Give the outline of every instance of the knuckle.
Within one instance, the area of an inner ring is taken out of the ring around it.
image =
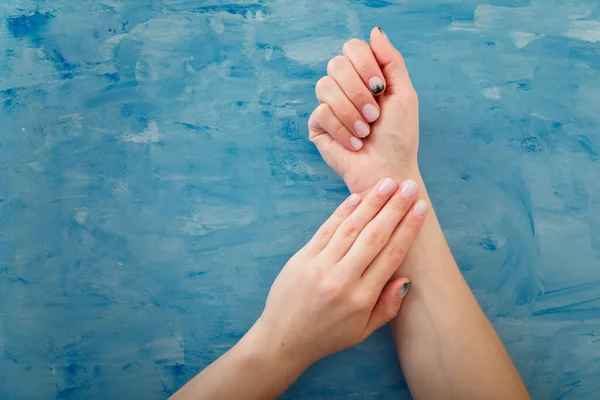
[[[318,236],[322,239],[326,240],[330,240],[333,236],[335,232],[335,231],[331,226],[327,225],[322,225],[318,232]]]
[[[348,89],[348,95],[355,99],[361,99],[365,96],[363,96],[363,92],[359,86],[354,86]]]
[[[332,72],[344,67],[346,60],[347,59],[343,56],[339,55],[333,58],[328,62],[327,69],[328,74],[331,74]]]
[[[324,76],[318,80],[315,86],[315,91],[316,89],[317,94],[322,91],[327,89],[330,86],[331,82],[330,80],[333,79],[328,76]]]
[[[371,300],[370,296],[366,293],[361,292],[357,292],[352,296],[351,301],[351,308],[356,311],[362,311],[369,310],[371,307]]]
[[[377,247],[378,246],[382,246],[384,243],[385,245],[386,237],[381,231],[377,230],[370,231],[366,239],[368,245]]]
[[[333,135],[336,139],[337,138],[341,139],[349,135],[349,133],[346,127],[341,124],[334,130]]]
[[[354,114],[356,113],[351,110],[344,107],[345,108],[337,109],[335,110],[337,111],[336,115],[339,115],[339,121],[346,126],[353,126],[355,121],[356,121],[362,118],[359,117]],[[350,130],[346,128],[348,132]]]
[[[323,270],[314,266],[312,267],[314,268],[302,268],[302,270],[305,275],[305,276],[312,284],[317,285],[323,282],[324,278],[323,277]]]
[[[335,279],[330,278],[326,279],[321,279],[321,289],[326,298],[331,301],[336,299],[344,295],[344,287],[343,283]]]
[[[367,70],[371,68],[371,64],[369,59],[362,59],[359,64],[358,67],[361,71]]]
[[[356,48],[360,46],[364,43],[362,40],[355,38],[353,38],[349,40],[344,44],[343,49],[345,51],[349,51]]]
[[[322,103],[314,110],[315,116],[318,120],[327,116],[331,109],[330,106],[326,103]]]
[[[309,132],[314,128],[318,121],[320,117],[320,112],[319,108],[321,107],[317,107],[311,114],[308,121],[307,120],[307,124]]]
[[[342,233],[345,238],[352,239],[357,235],[358,228],[357,225],[356,225],[352,223],[348,223],[347,225],[346,223],[342,230]]]
[[[388,318],[386,319],[390,320],[394,319],[398,314],[398,310],[397,308],[389,307],[384,307],[384,315]]]
[[[367,104],[371,104],[374,102],[373,98],[367,90],[365,86],[362,87],[358,86],[354,86],[346,89],[348,96],[354,105],[359,109],[363,106]]]
[[[387,247],[387,254],[390,260],[393,262],[401,263],[406,256],[407,250],[403,244],[396,242],[390,242]]]

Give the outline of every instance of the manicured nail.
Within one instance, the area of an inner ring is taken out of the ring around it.
[[[384,91],[384,85],[380,77],[372,77],[369,81],[369,85],[371,90],[374,94],[378,94]]]
[[[381,27],[378,26],[377,28],[383,36],[387,38],[387,35],[386,34]]]
[[[418,186],[416,182],[413,180],[406,180],[402,185],[401,193],[404,197],[409,198],[411,198],[415,196],[418,190]]]
[[[419,200],[415,206],[414,209],[414,213],[419,216],[424,215],[428,208],[428,203],[424,200]]]
[[[388,178],[384,179],[379,188],[379,193],[382,195],[386,196],[392,193],[395,188],[396,188],[396,184],[392,179]]]
[[[347,201],[349,206],[352,207],[354,207],[358,205],[360,201],[360,196],[357,194],[354,194],[350,195]]]
[[[411,284],[410,282],[405,282],[398,292],[397,294],[397,298],[400,299],[404,298],[407,294],[410,288]]]
[[[353,136],[352,136],[350,140],[350,142],[352,146],[355,150],[358,150],[362,148],[363,147],[363,143],[362,140],[359,139]]]
[[[368,104],[363,107],[363,114],[366,120],[370,123],[371,123],[378,119],[380,114],[379,113],[379,112],[375,106],[371,104]]]
[[[369,126],[362,121],[359,120],[355,122],[354,127],[355,131],[359,137],[364,138],[369,135],[370,131],[370,130]]]

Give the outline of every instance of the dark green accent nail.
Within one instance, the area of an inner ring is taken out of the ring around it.
[[[407,294],[410,288],[411,284],[410,282],[405,282],[402,287],[397,294],[397,297],[400,299],[404,298]]]

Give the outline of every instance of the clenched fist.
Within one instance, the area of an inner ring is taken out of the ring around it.
[[[309,120],[309,138],[315,144],[326,162],[343,178],[351,192],[364,193],[383,177],[392,176],[404,179],[418,174],[417,156],[419,139],[418,99],[401,54],[391,43],[379,27],[371,31],[370,45],[360,39],[353,39],[344,44],[343,55],[330,60],[327,69],[327,75],[317,82],[316,94],[320,104],[314,111]]]

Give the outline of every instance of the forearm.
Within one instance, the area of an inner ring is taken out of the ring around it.
[[[513,364],[497,334],[471,292],[455,262],[434,212],[430,212],[420,235],[398,273],[411,279],[411,293],[399,315],[391,324],[402,368],[412,395],[416,399],[472,399],[476,398],[497,399],[525,399],[529,396]],[[429,201],[424,184],[419,175],[411,177],[418,181],[422,190],[422,196]]]
[[[277,343],[269,343],[258,327],[253,327],[234,347],[190,381],[173,396],[171,400],[212,400],[231,399],[250,400],[275,398],[285,391],[302,373],[303,369],[291,363]]]

